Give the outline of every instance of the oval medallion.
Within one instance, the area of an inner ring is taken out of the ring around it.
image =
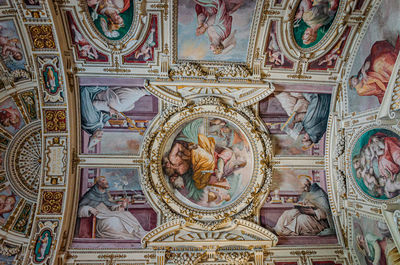
[[[293,24],[293,32],[296,43],[302,48],[309,48],[315,45],[325,36],[333,22],[337,12],[339,6],[340,0],[301,0],[299,5],[296,11]]]
[[[134,0],[115,0],[111,1],[103,0],[88,0],[87,2],[89,14],[95,26],[99,32],[109,40],[119,40],[123,38],[129,31],[132,26],[133,22],[134,12]]]
[[[400,136],[392,131],[381,128],[370,130],[362,134],[355,144],[351,156],[351,168],[355,182],[362,192],[375,199],[386,200],[394,198],[400,194]]]

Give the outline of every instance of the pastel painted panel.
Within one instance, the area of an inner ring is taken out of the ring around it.
[[[359,218],[353,217],[353,244],[352,246],[361,265],[369,265],[373,263],[383,265],[393,265],[400,264],[400,254],[393,240],[388,227],[383,221],[379,221],[360,216]]]
[[[318,89],[314,86],[302,87],[302,85],[294,86],[283,86],[277,85],[274,93],[259,103],[259,114],[269,129],[273,137],[274,150],[275,154],[284,156],[297,155],[305,155],[320,156],[324,155],[324,148],[325,134],[329,117],[331,96],[328,88],[321,87],[320,91],[326,90],[326,93],[313,93]]]
[[[346,44],[347,39],[351,30],[351,27],[347,27],[346,29],[340,38],[332,49],[325,55],[319,59],[310,63],[308,67],[312,70],[325,70],[330,69],[335,67],[336,65],[337,60],[339,59],[343,52],[343,50]]]
[[[400,2],[396,1],[383,1],[369,26],[364,38],[361,43],[353,64],[348,82],[349,112],[360,112],[379,107],[383,99],[388,84],[399,52],[400,44],[399,36],[400,26],[400,18],[398,14],[400,11]]]
[[[139,170],[136,168],[83,168],[81,172],[80,201],[79,199],[78,214],[76,233],[73,242],[73,248],[87,247],[106,248],[141,248],[140,240],[145,234],[156,226],[157,222],[157,215],[147,202],[140,185]]]
[[[223,61],[246,62],[247,53],[252,20],[255,7],[257,0],[231,0],[227,1],[213,0],[178,0],[177,49],[178,59],[187,60]]]
[[[145,40],[141,43],[139,47],[132,52],[132,53],[125,56],[123,56],[123,61],[127,63],[144,63],[149,62],[154,60],[154,50],[159,47],[158,32],[157,16],[153,15],[151,19],[151,24],[147,32],[147,34]]]
[[[25,77],[26,77],[26,60],[24,54],[20,37],[19,37],[17,29],[13,20],[4,20],[0,22],[0,47],[1,51],[0,55],[1,59],[11,74],[15,77],[15,81],[18,81]]]
[[[14,134],[25,125],[25,123],[21,114],[18,108],[12,98],[8,98],[8,99],[0,103],[0,125],[9,132],[9,133]]]
[[[333,244],[337,242],[336,235],[328,198],[326,191],[326,178],[324,170],[281,169],[274,171],[271,189],[272,191],[266,202],[261,209],[261,224],[267,228],[275,232],[279,237],[279,244],[285,245],[306,244]]]
[[[20,199],[20,197],[14,194],[11,189],[9,185],[7,187],[0,191],[0,225],[4,225],[7,221],[9,217],[18,203]]]
[[[141,143],[145,132],[151,121],[158,114],[158,99],[150,94],[141,86],[119,86],[120,80],[110,78],[103,82],[105,80],[87,79],[87,85],[81,85],[80,102],[82,137],[82,152],[88,154],[118,154],[135,155],[139,154]],[[133,84],[141,81],[130,79],[126,81]],[[111,84],[114,82],[116,85],[106,86],[100,84]],[[98,85],[93,85],[97,82]]]

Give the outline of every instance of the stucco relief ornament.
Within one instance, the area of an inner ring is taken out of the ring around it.
[[[181,110],[170,115],[165,115],[157,121],[152,131],[148,133],[148,139],[145,144],[145,149],[147,163],[144,172],[143,184],[146,188],[150,202],[164,213],[166,220],[183,219],[198,223],[203,229],[216,229],[221,223],[236,219],[242,219],[256,214],[256,209],[268,193],[271,180],[271,172],[269,163],[271,158],[271,141],[264,127],[255,121],[253,115],[227,105],[215,98],[209,97],[177,107]]]
[[[217,72],[217,75],[224,78],[240,78],[244,79],[250,76],[250,71],[245,67],[240,65],[232,64],[224,67]]]
[[[206,75],[206,74],[201,68],[198,64],[190,63],[185,63],[177,66],[175,69],[171,70],[170,74],[175,77],[181,77],[179,78],[190,77],[202,77]]]
[[[335,157],[338,158],[344,153],[346,144],[346,137],[343,130],[338,131],[337,142],[335,149]]]

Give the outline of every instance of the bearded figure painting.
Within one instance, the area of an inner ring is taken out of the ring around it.
[[[178,17],[177,34],[178,32],[177,44],[178,58],[186,60],[229,61],[240,62],[245,62],[249,41],[253,14],[257,0],[178,0]]]
[[[89,8],[89,12],[92,19],[96,27],[102,35],[111,40],[120,40],[126,35],[130,28],[133,20],[134,6],[134,0],[87,0],[87,4]]]
[[[294,36],[297,43],[301,48],[309,48],[317,44],[325,35],[328,31],[333,22],[336,15],[340,0],[302,0],[299,5],[296,12],[295,17],[293,29]]]
[[[200,118],[184,124],[174,133],[166,144],[164,151],[162,162],[163,173],[170,187],[174,192],[178,199],[193,207],[206,209],[223,207],[233,202],[243,193],[250,181],[252,174],[253,163],[251,159],[252,155],[250,149],[249,142],[242,132],[233,123],[221,118]]]
[[[374,129],[364,133],[358,140],[352,152],[352,168],[354,178],[359,188],[365,193],[373,198],[385,200],[393,198],[400,194],[400,136],[390,130],[384,129]]]

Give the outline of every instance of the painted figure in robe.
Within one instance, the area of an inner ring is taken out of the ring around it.
[[[103,127],[112,117],[120,115],[120,113],[132,110],[135,106],[135,104],[139,99],[148,94],[143,88],[135,87],[117,87],[95,86],[81,86],[81,125],[83,130],[90,134],[89,148],[93,147],[101,141],[103,134]]]
[[[324,190],[316,183],[311,184],[311,181],[307,178],[302,179],[303,190],[295,209],[287,210],[280,216],[274,228],[277,234],[281,236],[320,235],[322,236],[334,234],[335,230],[328,199],[328,196]]]
[[[370,55],[365,59],[364,63],[357,76],[352,76],[349,81],[350,88],[355,89],[358,95],[363,96],[376,96],[379,102],[382,103],[383,98],[395,64],[400,47],[400,37],[398,37],[395,46],[394,46],[386,40],[375,42],[371,49]]]
[[[115,202],[110,199],[111,197],[108,191],[109,185],[107,179],[103,176],[96,177],[95,185],[90,188],[83,196],[80,200],[79,204],[78,215],[79,218],[94,216],[96,217],[96,237],[100,238],[119,239],[124,239],[139,240],[147,233],[137,219],[129,211],[125,210],[128,204],[127,198],[120,202]]]

